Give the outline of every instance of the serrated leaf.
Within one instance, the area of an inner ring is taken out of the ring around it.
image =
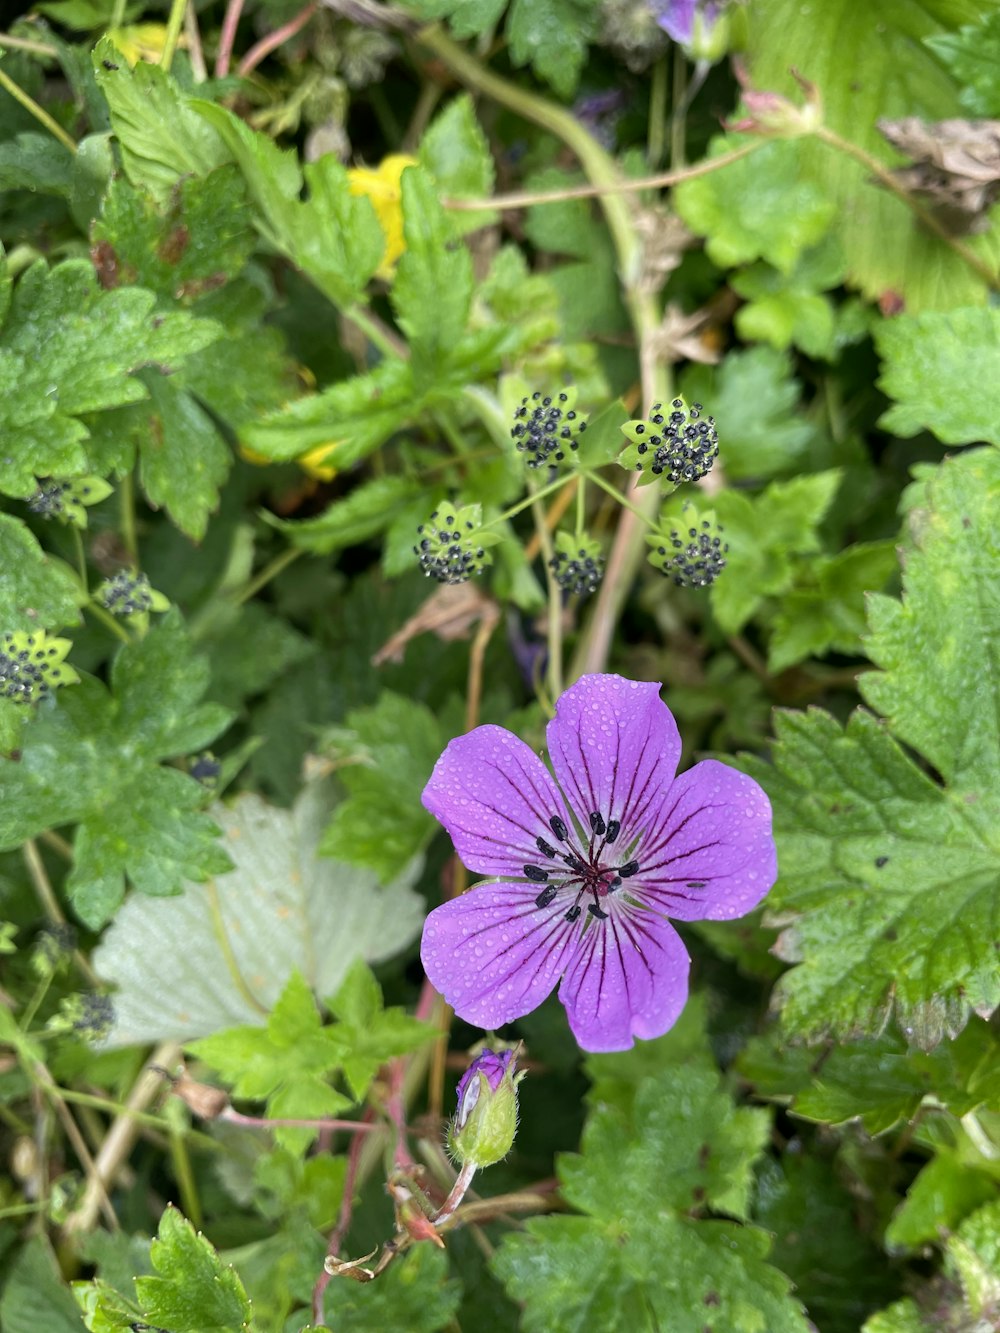
[[[109,38],[102,38],[93,51],[93,65],[97,83],[106,98],[111,116],[112,128],[118,140],[127,177],[135,185],[147,189],[158,201],[166,203],[179,178],[187,175],[204,176],[231,159],[231,152],[219,134],[187,105],[187,101],[170,75],[157,65],[140,60],[131,68]]]
[[[347,738],[341,757],[353,760],[338,769],[338,776],[349,795],[337,808],[319,846],[324,855],[375,871],[386,880],[427,845],[435,830],[435,822],[421,803],[420,796],[447,739],[439,719],[423,704],[385,690],[375,706],[350,712],[346,718]]]
[[[196,400],[168,378],[147,374],[142,378],[149,392],[150,406],[135,409],[134,418],[139,418],[142,438],[139,444],[140,476],[144,491],[155,507],[164,506],[180,529],[197,542],[204,536],[210,514],[217,508],[220,488],[228,475],[232,462],[232,454],[213,421]]]
[[[63,196],[69,193],[72,178],[73,157],[64,145],[47,133],[24,132],[0,144],[0,189],[7,190],[25,189]]]
[[[807,1324],[784,1276],[766,1264],[769,1237],[754,1227],[696,1217],[705,1204],[744,1217],[753,1165],[767,1136],[767,1118],[755,1110],[737,1109],[719,1086],[714,1069],[674,1067],[641,1083],[631,1111],[598,1103],[587,1119],[580,1155],[560,1158],[559,1172],[567,1199],[585,1212],[581,1217],[531,1219],[521,1234],[505,1238],[491,1264],[512,1298],[524,1304],[523,1326],[527,1333],[575,1333],[594,1326],[613,1333],[642,1326],[652,1316],[672,1333],[702,1333],[707,1317],[726,1330],[806,1333]]]
[[[783,274],[790,274],[806,250],[819,244],[834,219],[835,205],[824,186],[801,175],[796,141],[775,139],[749,156],[705,175],[682,183],[674,189],[673,200],[679,216],[694,233],[705,237],[707,254],[721,268],[731,268],[763,258]],[[724,136],[711,141],[707,159],[731,152],[740,142]]]
[[[836,469],[783,482],[774,482],[756,497],[735,489],[721,492],[715,497],[715,511],[728,547],[726,575],[711,585],[711,605],[720,625],[727,633],[736,633],[759,607],[765,597],[783,594],[791,587],[795,572],[794,557],[814,554],[819,548],[818,526],[832,502],[843,475]]]
[[[323,513],[314,518],[281,524],[293,545],[317,554],[324,554],[363,542],[385,530],[417,495],[426,494],[418,483],[399,475],[387,475],[374,478],[358,486],[342,499],[334,501]],[[411,532],[410,546],[416,539],[416,523]],[[336,463],[337,452],[334,448],[329,461]]]
[[[146,1320],[170,1328],[171,1333],[231,1333],[250,1328],[250,1303],[235,1270],[223,1264],[208,1240],[196,1232],[190,1222],[169,1205],[161,1217],[157,1238],[151,1245],[151,1260],[158,1276],[137,1277],[135,1281],[136,1297]]]
[[[417,1020],[398,1007],[384,1008],[381,989],[370,970],[361,959],[353,964],[337,992],[327,1003],[338,1021],[333,1030],[346,1053],[339,1063],[357,1100],[363,1098],[379,1068],[389,1060],[419,1047],[434,1039],[437,1030],[431,1025]]]
[[[1000,491],[1000,455],[985,448],[945,462],[927,489],[928,510],[915,512],[917,547],[907,558],[902,602],[880,597],[872,600],[867,653],[884,670],[862,679],[864,697],[888,715],[888,728],[859,710],[845,728],[820,711],[780,717],[774,768],[748,762],[773,799],[781,874],[768,908],[787,928],[777,944],[782,958],[800,964],[780,981],[777,994],[788,1030],[801,1034],[879,1032],[892,1011],[914,1043],[926,1047],[961,1030],[971,1011],[987,1016],[1000,1002],[998,887],[1000,869],[998,782],[1000,767],[1000,676],[996,656],[1000,635],[1000,556],[994,517]],[[943,786],[919,769],[890,735],[890,730],[935,765]]]
[[[598,24],[596,8],[591,0],[513,0],[507,20],[505,31],[513,63],[518,67],[530,63],[536,74],[564,98],[570,98],[576,89],[586,57],[588,42],[597,35]]]
[[[0,1320],[6,1333],[37,1333],[43,1329],[48,1333],[80,1333],[85,1326],[71,1294],[62,1281],[57,1262],[47,1241],[39,1236],[25,1244],[6,1273],[3,1294],[0,1298]]]
[[[85,592],[71,570],[63,562],[45,554],[31,531],[15,516],[0,513],[0,632],[58,628],[78,623],[80,619],[79,609],[87,600]]]
[[[493,193],[495,174],[493,160],[486,137],[477,120],[471,96],[464,94],[452,100],[444,110],[437,115],[421,139],[418,160],[434,180],[443,194],[453,199],[487,198]],[[452,213],[452,222],[458,233],[463,234],[476,230],[496,220],[496,210],[485,209],[474,212],[463,211]]]
[[[392,290],[392,299],[397,318],[409,341],[415,386],[419,390],[439,377],[465,333],[473,289],[472,260],[465,246],[457,242],[432,180],[421,167],[412,167],[404,171],[401,181],[405,253],[401,256]]]
[[[837,133],[891,166],[897,159],[877,129],[878,119],[917,116],[932,122],[957,115],[959,106],[955,85],[923,41],[976,14],[971,4],[944,6],[925,0],[877,0],[859,7],[855,0],[826,0],[820,9],[804,7],[796,0],[773,0],[748,11],[748,63],[753,86],[801,101],[801,91],[790,72],[793,68],[818,86],[822,97],[824,122]],[[820,188],[835,208],[835,230],[843,246],[851,282],[873,300],[890,291],[903,297],[910,311],[985,303],[987,291],[984,281],[934,235],[922,227],[906,204],[872,182],[868,168],[812,137],[780,146],[797,160],[799,178]],[[999,248],[995,236],[973,239],[972,246],[995,265]]]
[[[792,375],[792,359],[786,354],[766,346],[729,354],[718,368],[700,366],[689,369],[680,382],[686,401],[704,403],[706,412],[715,418],[720,440],[720,459],[728,477],[734,480],[760,479],[801,470],[814,430],[802,419],[799,404],[800,387]]]
[[[829,651],[858,655],[863,651],[861,641],[866,627],[865,596],[881,590],[896,571],[897,559],[894,543],[888,542],[856,544],[832,557],[822,556],[807,563],[797,584],[782,597],[780,608],[775,618],[768,654],[768,668],[775,674],[810,656],[821,656]]]
[[[896,401],[880,419],[879,425],[904,438],[928,429],[947,445],[987,441],[1000,445],[1000,392],[996,387],[1000,378],[1000,310],[971,308],[946,312],[928,312],[918,316],[904,315],[878,323],[875,332],[876,345],[884,364],[878,384],[885,394]]]
[[[111,691],[87,677],[60,698],[57,707],[40,713],[26,732],[19,761],[0,761],[0,847],[14,847],[46,830],[77,823],[73,866],[66,885],[78,917],[93,928],[108,920],[123,898],[126,876],[145,894],[178,893],[184,878],[204,878],[228,867],[228,860],[215,843],[215,825],[199,811],[205,795],[193,778],[157,762],[205,747],[228,723],[230,715],[218,706],[200,702],[208,680],[207,662],[192,654],[188,637],[175,613],[169,615],[143,638],[122,648],[111,667]]]
[[[938,1240],[941,1235],[951,1233],[967,1215],[996,1197],[996,1182],[990,1175],[965,1165],[952,1152],[942,1151],[923,1167],[911,1185],[903,1202],[894,1214],[885,1233],[885,1241],[890,1250],[915,1249]]]
[[[143,400],[148,390],[135,372],[152,364],[165,373],[223,334],[219,325],[178,312],[154,316],[155,295],[139,288],[100,291],[91,264],[72,259],[49,270],[43,262],[32,266],[16,285],[0,351],[0,430],[7,446],[0,460],[0,485],[8,494],[27,496],[35,489],[35,476],[71,476],[104,471],[87,453],[87,428],[79,417]]]
[[[244,795],[231,807],[217,806],[210,812],[222,829],[221,847],[230,855],[233,868],[207,885],[188,884],[180,897],[153,901],[135,894],[127,900],[93,956],[99,975],[116,984],[115,1025],[108,1039],[111,1046],[202,1036],[238,1024],[261,1023],[296,967],[320,997],[334,994],[355,958],[379,962],[403,949],[417,934],[423,915],[423,901],[411,890],[419,865],[407,866],[382,888],[372,874],[317,857],[317,838],[327,818],[327,802],[319,789],[307,788],[292,812],[276,808],[256,796]],[[152,975],[146,961],[153,953],[159,960]]]
[[[1000,114],[1000,13],[984,13],[979,22],[961,27],[957,32],[942,33],[925,38],[925,43],[949,69],[959,89],[958,97],[962,106],[970,116],[990,118]]]

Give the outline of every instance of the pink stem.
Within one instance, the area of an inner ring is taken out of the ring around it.
[[[372,1124],[351,1120],[327,1119],[300,1119],[257,1117],[245,1115],[228,1107],[216,1119],[241,1125],[266,1128],[275,1127],[294,1127],[333,1130],[342,1130],[358,1134],[368,1132],[376,1127]]]
[[[471,1184],[477,1168],[473,1163],[467,1161],[463,1166],[447,1198],[442,1206],[432,1219],[435,1226],[439,1226],[453,1215],[463,1200]]]
[[[231,57],[237,29],[243,7],[244,0],[228,0],[221,30],[215,66],[215,77],[224,78],[228,75]]]
[[[309,4],[286,24],[263,38],[254,45],[239,64],[237,72],[241,77],[245,77],[268,55],[301,30],[311,20],[319,5],[314,2]]]
[[[354,1195],[362,1149],[365,1141],[363,1132],[356,1132],[348,1155],[342,1200],[337,1222],[329,1237],[327,1251],[328,1256],[336,1258],[349,1228],[353,1213]],[[313,1320],[318,1326],[324,1323],[324,1294],[331,1277],[324,1267],[319,1274],[313,1290]],[[365,1116],[365,1122],[357,1124],[355,1128],[360,1131],[373,1129],[374,1111],[368,1110]]]

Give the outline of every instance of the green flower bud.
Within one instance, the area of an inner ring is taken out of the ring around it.
[[[516,1051],[510,1050],[499,1053],[487,1050],[476,1059],[463,1076],[457,1088],[458,1109],[449,1129],[448,1140],[451,1153],[461,1166],[471,1165],[478,1169],[496,1164],[507,1156],[513,1144],[517,1126],[517,1099],[516,1086],[524,1073],[515,1073]]]

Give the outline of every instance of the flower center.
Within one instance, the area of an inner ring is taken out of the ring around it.
[[[616,843],[621,831],[620,821],[603,817],[602,812],[594,811],[589,816],[591,836],[585,848],[576,846],[563,819],[555,815],[547,821],[556,841],[555,845],[539,835],[536,840],[537,849],[550,864],[525,864],[522,871],[530,882],[546,885],[536,897],[536,906],[546,908],[561,894],[572,893],[575,901],[564,913],[566,921],[573,922],[580,918],[582,911],[581,901],[588,896],[587,912],[596,919],[603,920],[608,916],[601,902],[621,886],[623,880],[637,874],[640,868],[638,861],[633,859],[621,864],[614,864],[614,853],[607,850]]]

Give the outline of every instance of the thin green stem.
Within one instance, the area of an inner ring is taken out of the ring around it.
[[[48,44],[4,33],[0,35],[0,49],[7,48],[50,57],[57,57],[59,53],[56,48]]]
[[[50,972],[39,981],[34,993],[24,1011],[19,1024],[23,1032],[27,1033],[51,985],[53,974]]]
[[[553,701],[558,700],[563,691],[563,671],[562,667],[563,651],[563,616],[562,591],[556,579],[552,564],[554,553],[552,538],[547,526],[545,512],[540,500],[545,491],[541,491],[532,497],[531,507],[538,541],[544,563],[548,593],[547,636],[548,652],[548,690]]]
[[[47,130],[75,156],[77,150],[77,145],[67,132],[27,93],[0,68],[0,86],[5,90]]]
[[[47,919],[53,924],[64,925],[66,918],[53,888],[35,840],[27,838],[22,848],[22,854],[36,893]],[[78,970],[91,986],[96,987],[101,983],[83,952],[76,948],[73,952],[73,960]],[[72,860],[72,849],[63,844]],[[44,833],[42,837],[49,841]]]
[[[510,519],[570,483],[574,480],[572,476],[560,476],[536,492],[533,492],[484,526],[488,528],[496,526]]]
[[[128,472],[122,477],[119,488],[119,510],[122,541],[133,562],[138,566],[138,546],[136,522],[134,479],[133,472]]]
[[[180,1193],[180,1197],[184,1213],[196,1227],[202,1226],[203,1214],[196,1180],[185,1135],[186,1126],[183,1122],[183,1111],[179,1103],[174,1100],[167,1103],[165,1110],[170,1125],[169,1136],[171,1161]]]
[[[404,342],[388,328],[370,311],[359,305],[355,304],[344,310],[344,316],[358,327],[375,347],[387,358],[393,357],[404,360],[408,358],[409,352]]]
[[[434,419],[459,457],[464,459],[468,453],[468,447],[453,419],[450,412],[444,408],[440,408],[434,414]]]
[[[600,487],[620,505],[634,515],[650,529],[656,529],[656,522],[649,513],[644,511],[630,501],[625,495],[597,473],[587,471],[584,475],[588,480]]]
[[[81,530],[74,524],[72,528],[72,537],[78,573],[84,593],[89,595],[89,591],[86,558]]]
[[[98,619],[126,645],[132,642],[131,637],[122,625],[97,602],[92,599],[85,608]]]
[[[670,165],[673,170],[684,169],[686,157],[686,120],[687,84],[687,60],[682,47],[678,43],[674,48],[673,70]]]
[[[161,67],[164,71],[169,71],[177,48],[183,23],[188,0],[171,0],[171,5],[168,17],[167,28],[163,51],[160,63]]]
[[[159,1132],[169,1137],[172,1127],[163,1116],[134,1109],[123,1103],[100,1096],[58,1086],[59,1095],[67,1102],[98,1110],[109,1115],[121,1116],[138,1124]],[[225,1151],[220,1141],[191,1127],[185,1127],[184,1132],[198,1147],[214,1151]]]
[[[647,160],[652,170],[658,168],[663,158],[665,146],[666,109],[668,80],[667,75],[667,59],[665,55],[659,58],[653,66],[650,86],[650,97],[647,134]]]
[[[118,30],[123,25],[127,4],[127,0],[114,0],[114,4],[110,21],[110,30]]]
[[[256,595],[259,591],[304,554],[303,548],[289,547],[274,558],[255,576],[239,590],[233,593],[230,599],[233,605],[241,605]]]
[[[575,532],[577,539],[581,538],[584,532],[586,517],[586,474],[579,476],[576,492],[575,519],[576,517]]]

